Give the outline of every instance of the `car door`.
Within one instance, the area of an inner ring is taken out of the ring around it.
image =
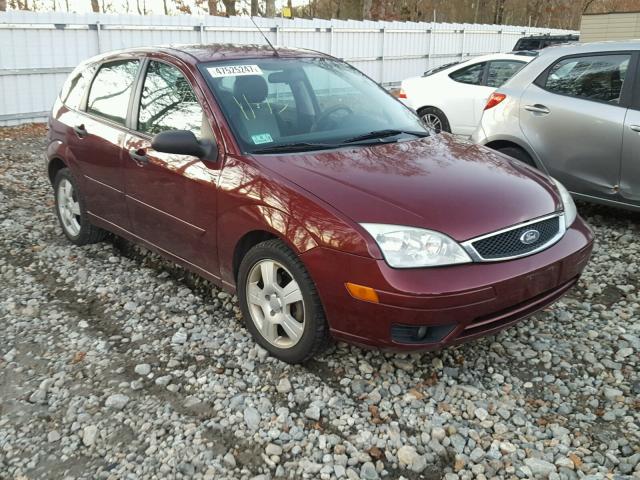
[[[487,62],[481,62],[459,68],[449,73],[446,87],[448,96],[445,112],[453,133],[464,135],[470,135],[475,129],[480,120],[484,105],[483,100],[489,96],[493,89],[484,85],[485,74]]]
[[[105,62],[100,65],[83,100],[80,108],[69,120],[68,147],[76,161],[80,172],[83,196],[88,213],[124,229],[128,229],[128,216],[124,194],[124,179],[122,166],[121,147],[125,134],[125,123],[131,95],[141,60],[133,58],[127,58]]]
[[[620,194],[623,201],[640,206],[640,61],[638,61],[635,73],[634,84],[635,84],[633,101],[627,112],[623,130],[622,153],[620,176]]]
[[[625,78],[632,56],[631,52],[606,53],[573,55],[559,59],[547,69],[522,94],[519,106],[520,126],[527,140],[549,173],[565,184],[571,192],[615,200],[618,196],[618,183],[620,168],[623,128],[631,85]]]
[[[220,163],[185,155],[170,154],[154,151],[151,146],[152,137],[161,132],[171,130],[190,130],[199,138],[206,138],[214,141],[210,120],[195,93],[194,84],[176,65],[152,59],[145,62],[144,73],[141,77],[135,106],[132,110],[131,131],[125,136],[123,152],[125,159],[125,189],[132,230],[134,234],[150,244],[183,260],[214,276],[217,271],[216,232],[216,192]]]

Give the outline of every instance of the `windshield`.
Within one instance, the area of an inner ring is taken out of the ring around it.
[[[428,133],[417,116],[372,81],[346,63],[324,58],[278,58],[274,57],[208,63],[200,66],[238,141],[245,153],[266,153],[280,150],[299,151],[320,148],[333,148],[346,144],[369,144],[427,135]]]

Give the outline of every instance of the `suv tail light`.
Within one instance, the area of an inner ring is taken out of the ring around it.
[[[484,108],[485,111],[494,107],[500,103],[506,98],[505,94],[493,92],[490,96]]]

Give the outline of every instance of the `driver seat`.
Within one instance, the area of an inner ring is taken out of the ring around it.
[[[274,141],[281,136],[275,111],[267,99],[268,93],[268,86],[266,81],[262,76],[254,75],[248,76],[240,76],[236,77],[233,88],[233,103],[232,107],[238,120],[237,124],[243,125],[248,137],[247,140],[250,143],[256,143],[252,138],[253,136],[264,135],[268,134]]]

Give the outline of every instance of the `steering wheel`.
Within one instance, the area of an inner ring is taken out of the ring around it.
[[[331,107],[322,112],[312,125],[310,129],[311,132],[317,131],[323,122],[324,122],[332,115],[341,110],[344,110],[349,115],[354,113],[352,109],[346,105],[342,105],[338,104]]]

